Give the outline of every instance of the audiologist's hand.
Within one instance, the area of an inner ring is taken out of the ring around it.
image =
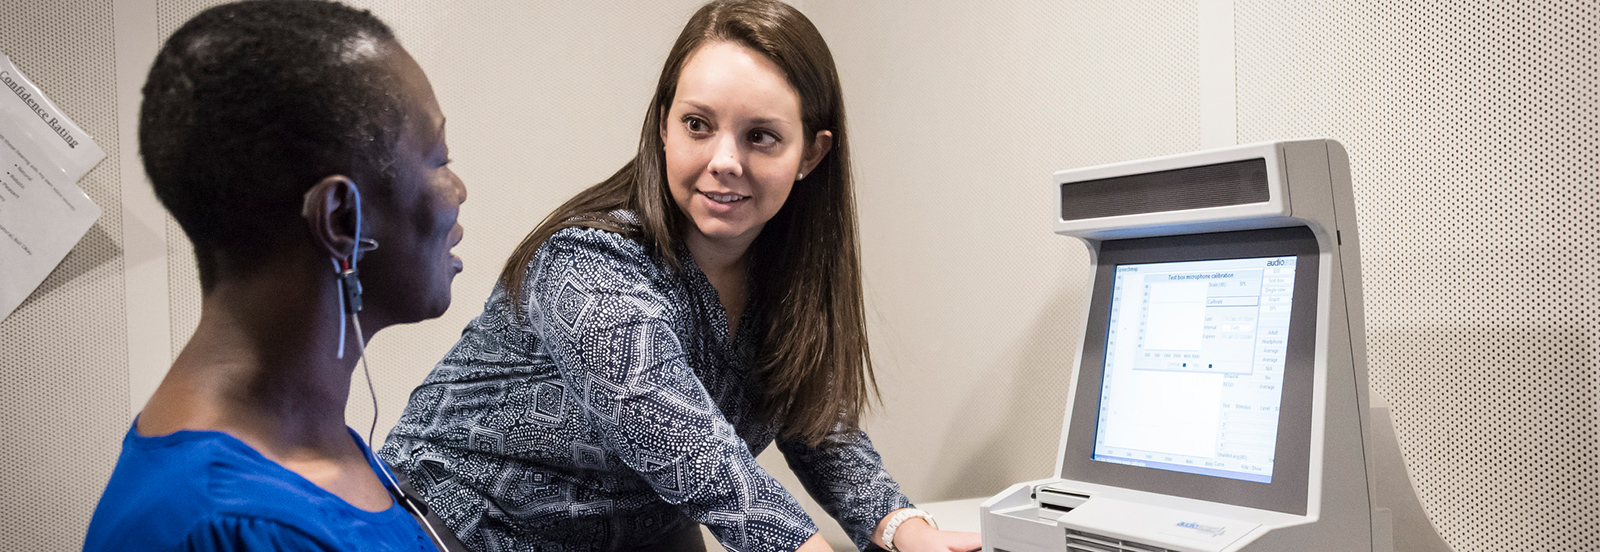
[[[899,552],[969,552],[982,547],[981,537],[980,533],[936,530],[921,518],[912,518],[901,523],[894,536],[894,543]],[[876,540],[881,540],[881,531],[879,531]]]

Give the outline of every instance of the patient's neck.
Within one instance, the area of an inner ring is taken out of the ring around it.
[[[347,329],[344,358],[339,359],[339,299],[332,272],[290,262],[285,266],[264,267],[250,276],[218,280],[204,295],[199,326],[140,415],[138,430],[142,435],[160,435],[183,429],[223,430],[259,448],[286,449],[348,447],[350,441],[345,429],[345,413],[352,371],[359,356],[353,329]]]

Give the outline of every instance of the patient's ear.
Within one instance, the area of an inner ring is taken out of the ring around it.
[[[306,220],[313,242],[320,252],[337,259],[346,259],[352,254],[356,241],[356,226],[359,220],[359,193],[353,181],[342,175],[331,175],[323,179],[306,192],[302,214]]]

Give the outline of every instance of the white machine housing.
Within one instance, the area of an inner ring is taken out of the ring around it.
[[[1268,551],[1393,551],[1448,551],[1418,504],[1385,411],[1369,404],[1360,262],[1360,244],[1347,154],[1340,143],[1324,138],[1252,144],[1064,171],[1054,174],[1052,193],[1069,205],[1064,185],[1258,159],[1266,160],[1266,197],[1243,203],[1168,210],[1142,210],[1140,196],[1126,198],[1106,216],[1064,218],[1059,210],[1054,232],[1083,240],[1097,269],[1104,241],[1273,228],[1305,227],[1314,235],[1317,249],[1314,367],[1303,515],[1108,485],[1080,477],[1066,460],[1076,398],[1086,370],[1100,371],[1102,366],[1084,366],[1083,353],[1075,361],[1054,478],[1017,484],[981,504],[980,514],[985,552],[1047,552],[1168,551],[1197,552]],[[1378,439],[1371,430],[1374,413],[1384,426]],[[1152,203],[1171,205],[1173,200],[1151,196]],[[1384,483],[1397,482],[1381,489],[1377,473],[1387,473]],[[1405,526],[1397,541],[1395,521]],[[1083,350],[1085,333],[1079,333],[1079,351]]]

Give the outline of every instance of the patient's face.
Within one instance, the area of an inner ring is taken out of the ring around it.
[[[365,256],[361,264],[361,277],[366,288],[365,299],[374,316],[381,316],[383,325],[413,322],[442,315],[450,304],[452,278],[463,269],[461,259],[450,251],[463,237],[463,228],[458,222],[459,208],[466,198],[466,187],[449,166],[449,154],[445,139],[445,120],[422,68],[401,48],[394,44],[384,60],[399,78],[405,122],[396,143],[389,186],[365,187],[383,190],[365,211],[371,235],[381,246]]]

